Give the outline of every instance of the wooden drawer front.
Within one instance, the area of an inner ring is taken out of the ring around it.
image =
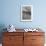
[[[44,36],[32,36],[32,44],[43,44],[44,42]]]
[[[2,44],[2,46],[23,46],[22,42],[20,45],[20,43],[18,44],[19,43],[15,44],[16,43],[12,44]]]
[[[17,42],[19,41],[19,42],[23,41],[23,36],[6,36],[4,37],[3,38],[3,43],[7,43],[5,44]]]
[[[44,37],[44,32],[26,32],[25,31],[24,36],[28,35],[26,36],[32,35],[36,35],[34,36],[38,35],[36,36],[40,35],[39,36],[43,35]]]
[[[6,36],[23,36],[23,32],[4,32],[3,35]]]
[[[31,46],[32,42],[32,39],[31,41],[32,37],[28,36],[25,36],[24,39],[24,46]]]

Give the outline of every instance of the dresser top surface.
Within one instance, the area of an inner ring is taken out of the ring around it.
[[[18,32],[23,32],[28,33],[23,29],[15,29],[17,30],[13,33]],[[44,31],[35,31],[31,32],[33,31],[27,31],[30,33],[42,33],[40,32],[44,33]],[[9,32],[12,33],[14,32]],[[7,32],[8,34],[8,31]]]

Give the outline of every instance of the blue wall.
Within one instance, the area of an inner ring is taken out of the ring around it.
[[[17,28],[28,28],[31,27],[29,28],[34,27],[32,28],[36,27],[39,27],[45,29],[43,30],[46,31],[46,0],[0,0],[0,25],[4,25],[2,26],[3,28],[5,24],[5,26],[9,26],[7,25],[12,24]],[[20,12],[21,8],[20,10],[21,6],[22,5],[24,4],[28,5],[29,4],[33,5],[33,18],[32,22],[21,22],[20,19]],[[39,26],[39,25],[40,25],[41,26]]]

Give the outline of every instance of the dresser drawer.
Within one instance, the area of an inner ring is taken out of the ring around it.
[[[35,44],[43,44],[44,42],[44,36],[32,36],[32,43]]]
[[[20,44],[16,43],[18,44],[14,43],[10,44],[11,43],[5,44],[3,42],[2,46],[23,46],[23,43],[18,43]]]
[[[23,38],[21,36],[17,36],[15,37],[6,37],[8,38],[5,37],[3,41],[3,46],[23,46]]]
[[[8,36],[23,36],[23,32],[4,32],[3,35]]]
[[[35,36],[42,36],[40,35],[44,36],[46,34],[43,32],[26,32],[25,31],[24,36],[32,36],[30,35]]]
[[[10,43],[19,42],[23,41],[23,36],[4,36],[3,39],[3,43],[7,43],[6,44]]]

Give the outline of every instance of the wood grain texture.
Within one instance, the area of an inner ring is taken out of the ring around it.
[[[44,37],[45,35],[44,34],[46,33],[42,32],[3,32],[3,40],[2,45],[5,46],[44,46],[44,41],[45,41]]]
[[[3,41],[3,46],[23,46],[23,33],[18,33],[14,32],[13,34],[13,32],[9,32],[8,34],[8,32],[4,32]]]
[[[28,33],[24,33],[24,46],[44,46],[44,32],[26,32]]]

